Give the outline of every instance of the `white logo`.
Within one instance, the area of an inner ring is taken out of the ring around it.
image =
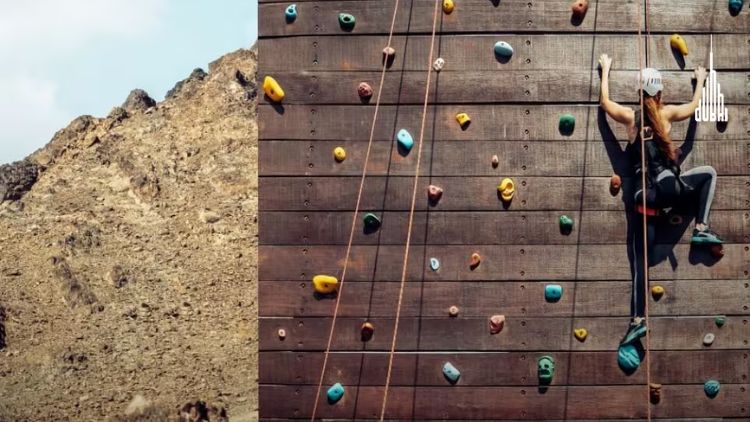
[[[709,75],[706,83],[702,90],[701,102],[695,112],[695,119],[699,122],[705,122],[709,121],[714,122],[726,122],[728,119],[728,110],[724,105],[724,96],[720,90],[720,85],[717,81],[716,76],[717,72],[713,68],[713,60],[712,37],[711,35],[710,57],[709,64]]]

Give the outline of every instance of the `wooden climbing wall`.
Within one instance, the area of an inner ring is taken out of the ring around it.
[[[435,55],[445,59],[445,69],[432,77],[406,284],[386,420],[645,420],[649,405],[656,419],[674,420],[684,418],[750,420],[750,310],[750,9],[732,17],[724,0],[649,0],[649,64],[664,71],[666,103],[690,101],[692,68],[708,65],[709,34],[713,34],[714,64],[731,116],[727,125],[674,123],[673,139],[695,139],[684,169],[708,163],[719,173],[711,226],[728,241],[724,258],[714,263],[689,247],[691,224],[667,228],[659,249],[668,256],[651,269],[652,282],[666,288],[665,298],[651,302],[651,381],[663,384],[660,404],[648,405],[645,365],[629,376],[618,369],[616,349],[629,321],[630,287],[624,198],[609,194],[609,175],[626,172],[625,131],[598,109],[599,78],[595,63],[602,52],[614,57],[610,93],[617,102],[636,104],[638,14],[646,0],[592,0],[585,19],[573,22],[568,0],[457,0],[453,14],[440,13]],[[356,87],[364,80],[379,89],[382,49],[386,44],[395,0],[297,1],[299,17],[289,25],[283,17],[288,2],[260,0],[259,79],[273,75],[287,92],[281,107],[260,99],[260,226],[259,273],[260,415],[263,420],[310,419],[336,299],[314,297],[311,279],[315,274],[341,275],[376,99],[362,105]],[[347,275],[317,416],[329,420],[379,419],[402,267],[417,149],[402,157],[393,144],[396,132],[404,127],[418,140],[427,73],[434,0],[400,0],[395,26],[396,60],[387,72]],[[546,354],[556,360],[555,378],[547,391],[538,390],[537,359]],[[503,177],[513,177],[518,190],[508,210],[498,200],[496,187]],[[669,48],[669,35],[681,32],[691,49],[683,64]],[[504,39],[516,49],[511,61],[502,64],[493,55],[493,44]],[[547,283],[561,283],[565,293],[558,303],[546,303],[542,293]],[[374,211],[384,222],[377,233],[362,232],[362,215]],[[338,381],[347,389],[341,402],[327,404],[325,390]],[[444,362],[452,362],[462,373],[457,385],[448,384],[441,373]],[[575,132],[564,137],[557,128],[560,114],[575,115]],[[489,335],[488,317],[502,313],[508,319],[501,334]],[[354,14],[357,24],[352,32],[341,31],[337,18],[340,11]],[[429,206],[425,188],[432,183],[446,190],[438,205]],[[561,235],[557,221],[561,213],[573,217],[576,226],[570,235]],[[712,400],[703,393],[703,383],[711,378],[721,382],[721,393]],[[360,339],[360,325],[369,319],[376,328],[369,342]],[[473,122],[463,131],[454,120],[457,112],[468,112]],[[331,153],[337,145],[346,148],[347,160],[337,164]],[[467,263],[475,250],[483,256],[482,264],[472,272]],[[580,343],[571,334],[578,327],[588,328],[589,338]],[[710,348],[701,344],[705,333],[717,335]],[[439,272],[429,270],[430,256],[441,260]],[[717,328],[714,316],[727,315],[727,325]],[[447,309],[456,304],[460,316],[450,319]],[[492,155],[500,157],[497,169],[490,165]]]

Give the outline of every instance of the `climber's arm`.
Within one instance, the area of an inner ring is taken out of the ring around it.
[[[695,71],[696,82],[696,87],[693,98],[691,102],[679,105],[668,105],[664,106],[664,117],[668,119],[671,122],[685,120],[693,116],[696,109],[699,105],[702,94],[702,88],[706,79],[707,75],[706,69],[699,66]]]
[[[611,67],[612,59],[605,54],[603,54],[599,59],[602,69],[601,81],[600,104],[603,110],[616,121],[630,127],[634,125],[635,117],[633,109],[629,107],[623,106],[614,101],[611,100],[609,96],[609,72]]]

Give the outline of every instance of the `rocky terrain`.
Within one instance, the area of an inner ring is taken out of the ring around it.
[[[212,62],[207,73],[198,69],[170,90],[165,101],[157,103],[141,90],[131,92],[124,104],[103,118],[80,116],[54,135],[53,140],[25,160],[0,167],[0,420],[256,420],[257,411],[257,204],[256,51],[242,49]]]

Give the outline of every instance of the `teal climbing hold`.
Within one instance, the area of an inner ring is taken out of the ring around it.
[[[717,396],[720,390],[720,385],[719,381],[715,380],[709,380],[705,382],[704,387],[704,391],[707,396],[711,398],[713,398]]]
[[[626,344],[619,347],[618,352],[618,364],[621,369],[629,373],[634,371],[640,366],[641,360],[639,353],[637,349],[634,345],[630,344]]]
[[[329,404],[334,404],[342,398],[344,394],[344,388],[341,383],[336,383],[327,390],[327,397]]]
[[[563,289],[561,285],[557,284],[550,284],[545,286],[544,296],[547,302],[556,302],[560,300],[563,294]]]
[[[510,58],[513,54],[513,49],[510,44],[504,41],[498,41],[494,46],[494,51],[496,56],[500,58],[504,58],[506,59]]]
[[[743,6],[744,0],[729,0],[729,10],[732,15],[734,15],[739,14]]]
[[[340,26],[343,30],[350,31],[354,28],[356,22],[356,18],[352,15],[347,13],[340,13],[338,18]]]
[[[364,217],[363,219],[365,228],[367,231],[375,231],[380,227],[381,223],[380,219],[374,214],[372,213],[367,213]]]
[[[286,8],[285,13],[285,17],[287,22],[290,23],[295,21],[297,17],[297,5],[295,4],[291,4]]]
[[[433,257],[431,258],[430,259],[430,267],[432,271],[437,271],[440,267],[440,263],[438,259]]]
[[[559,224],[561,233],[566,234],[570,234],[572,231],[574,223],[572,219],[569,216],[565,215],[561,215],[559,218]]]
[[[397,140],[399,147],[406,151],[406,152],[410,151],[413,146],[414,142],[412,137],[410,133],[405,129],[401,129],[397,134]]]
[[[726,316],[721,315],[715,317],[715,323],[717,327],[721,327],[725,325],[726,321]]]
[[[560,116],[559,123],[559,129],[560,133],[567,136],[571,135],[574,131],[575,127],[575,117],[571,114],[567,113]]]
[[[554,375],[555,365],[554,359],[550,356],[541,356],[538,361],[538,375],[539,383],[543,385],[549,385],[552,381]]]
[[[456,384],[460,377],[460,371],[456,368],[449,362],[446,362],[443,367],[443,374],[446,379],[452,384]]]

